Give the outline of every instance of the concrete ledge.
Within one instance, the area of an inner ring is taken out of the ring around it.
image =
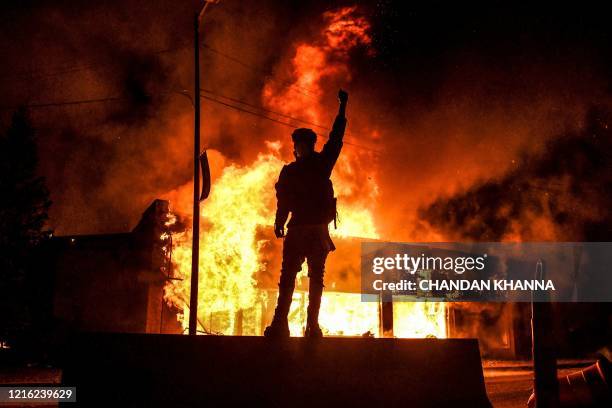
[[[256,337],[158,335],[125,334],[83,334],[74,339],[66,350],[62,383],[77,387],[77,400],[80,405],[119,406],[221,406],[230,405],[286,407],[357,406],[369,405],[423,407],[457,406],[490,407],[486,394],[477,341],[472,339],[406,339],[326,338],[317,341],[294,338],[282,341]]]

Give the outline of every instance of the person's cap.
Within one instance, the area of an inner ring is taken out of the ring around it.
[[[294,130],[292,134],[292,139],[294,143],[301,142],[305,142],[311,144],[315,144],[317,135],[312,129],[306,128],[299,128]]]

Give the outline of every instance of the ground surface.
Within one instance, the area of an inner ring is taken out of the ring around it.
[[[531,364],[528,362],[514,361],[510,362],[506,361],[484,361],[483,366],[486,386],[488,397],[495,408],[504,408],[525,407],[533,388],[533,372]],[[593,361],[577,360],[562,360],[558,362],[559,368],[559,375],[566,375],[593,363]]]
[[[529,362],[485,361],[483,366],[487,391],[490,400],[495,408],[506,408],[525,407],[532,389],[533,375],[532,367]],[[48,383],[59,383],[61,378],[61,370],[55,368],[39,367],[21,368],[0,368],[0,384]],[[565,375],[591,363],[588,361],[570,360],[559,361],[560,368],[559,373]]]

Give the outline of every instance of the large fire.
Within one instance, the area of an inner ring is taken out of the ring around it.
[[[256,273],[266,268],[262,249],[268,239],[262,232],[273,222],[275,207],[274,183],[284,163],[280,150],[281,142],[268,143],[267,152],[261,153],[253,163],[247,166],[227,165],[214,183],[210,196],[203,204],[201,226],[198,322],[200,331],[210,333],[261,335],[269,309],[274,303],[277,292],[259,287],[255,277]],[[324,95],[322,84],[342,79],[342,83],[349,82],[348,52],[358,46],[368,46],[370,42],[368,21],[359,15],[356,8],[350,7],[323,14],[325,26],[318,38],[296,45],[288,79],[279,75],[266,83],[262,93],[263,104],[280,112],[317,123],[330,116],[324,114],[322,99]],[[332,176],[339,204],[340,222],[337,229],[331,229],[332,236],[338,238],[351,237],[379,239],[371,204],[378,192],[374,177],[361,177],[355,169],[363,166],[363,154],[346,146]],[[380,336],[378,303],[360,302],[360,294],[333,291],[328,288],[323,296],[319,323],[326,335],[366,335]],[[435,303],[394,303],[395,336],[400,337],[446,337],[446,314],[444,305]],[[184,328],[188,323],[191,258],[191,233],[187,231],[173,237],[173,261],[176,279],[166,284],[165,297],[168,302],[183,311],[178,317]],[[307,293],[297,290],[290,314],[290,329],[293,336],[302,335],[306,317]],[[297,280],[306,278],[305,264]],[[332,254],[327,262],[334,263]]]

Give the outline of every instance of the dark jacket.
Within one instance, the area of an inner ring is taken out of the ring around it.
[[[327,224],[329,221],[326,207],[323,202],[330,189],[333,198],[333,189],[330,177],[334,166],[339,156],[343,144],[342,140],[344,135],[346,124],[346,118],[337,115],[328,139],[321,152],[314,152],[306,158],[299,159],[283,167],[276,185],[277,207],[275,225],[284,225],[291,211],[291,219],[288,226]]]

